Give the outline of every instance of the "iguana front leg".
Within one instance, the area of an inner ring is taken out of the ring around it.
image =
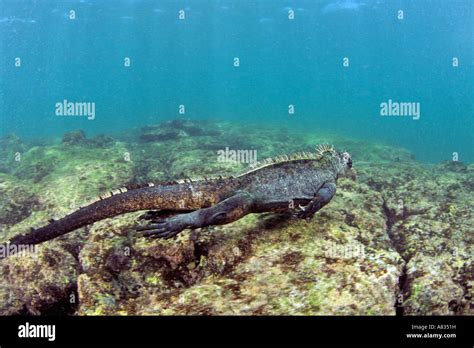
[[[189,213],[179,215],[162,220],[160,222],[151,224],[137,228],[137,231],[144,232],[143,236],[148,237],[168,239],[176,235],[186,228],[192,229],[205,227],[205,226],[225,224],[235,221],[241,218],[251,212],[251,208],[254,202],[253,196],[246,192],[239,192],[212,207],[200,209]]]
[[[327,182],[320,188],[313,199],[295,215],[299,218],[309,220],[314,216],[314,214],[327,204],[329,203],[332,198],[335,194],[336,190],[336,186],[334,182]]]

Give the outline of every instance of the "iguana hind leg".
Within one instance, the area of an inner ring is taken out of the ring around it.
[[[201,209],[188,213],[179,215],[161,220],[160,222],[151,224],[137,228],[137,231],[143,232],[144,237],[163,238],[167,239],[176,235],[186,228],[192,229],[215,225],[226,224],[237,220],[250,213],[254,201],[251,195],[246,192],[239,192],[234,195],[226,199],[211,207]]]
[[[146,212],[138,218],[149,221],[153,223],[158,222],[166,218],[167,218],[180,214],[188,213],[189,211],[166,210],[151,210]]]

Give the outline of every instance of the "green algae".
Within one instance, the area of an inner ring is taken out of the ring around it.
[[[336,198],[309,223],[278,214],[252,214],[232,224],[183,233],[175,240],[145,240],[132,231],[141,213],[128,214],[100,222],[45,244],[38,259],[25,262],[13,259],[2,262],[1,301],[0,313],[45,313],[56,303],[64,300],[77,288],[78,302],[71,305],[71,311],[81,315],[219,314],[272,315],[395,315],[394,303],[398,294],[402,293],[404,314],[472,314],[469,290],[472,283],[472,267],[474,215],[472,204],[474,181],[474,166],[426,165],[416,162],[408,151],[388,146],[318,134],[290,134],[278,129],[244,129],[217,123],[214,135],[185,136],[174,139],[147,138],[149,140],[107,141],[99,146],[76,136],[68,136],[63,144],[33,147],[24,150],[21,162],[12,167],[9,174],[0,174],[1,206],[6,207],[0,216],[0,224],[4,239],[46,223],[49,218],[65,214],[105,191],[139,180],[166,180],[180,177],[236,173],[243,168],[243,163],[217,163],[216,151],[227,146],[235,148],[255,148],[262,157],[312,149],[316,143],[329,142],[352,153],[358,173],[358,180],[340,179]],[[19,270],[15,280],[7,283],[11,270]],[[406,266],[406,284],[400,282]]]

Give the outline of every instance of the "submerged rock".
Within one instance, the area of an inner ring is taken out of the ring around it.
[[[3,230],[6,226],[15,224],[28,217],[31,213],[39,204],[39,198],[32,192],[31,183],[21,181],[14,177],[6,174],[0,174],[0,231]]]
[[[211,124],[205,122],[203,123],[199,123],[188,120],[181,120],[178,119],[174,120],[162,122],[158,125],[154,125],[142,127],[140,137],[140,139],[146,142],[160,142],[173,140],[177,140],[188,137],[205,136],[216,136],[220,135],[220,131],[211,126]]]
[[[62,142],[63,146],[87,146],[93,148],[98,148],[105,147],[113,145],[115,141],[112,137],[101,134],[94,137],[90,139],[87,139],[85,133],[81,129],[76,131],[68,132],[63,135]]]
[[[52,314],[70,314],[74,313],[77,303],[76,287],[78,267],[76,259],[64,249],[58,246],[56,241],[48,245],[40,246],[34,253],[18,256],[12,256],[2,261],[0,265],[0,315],[13,315],[18,314],[29,315]]]
[[[151,128],[147,127],[147,130],[144,129],[142,134],[140,135],[140,139],[147,142],[163,141],[174,140],[178,140],[179,138],[183,138],[188,136],[188,134],[182,130],[176,129],[171,129]]]
[[[62,144],[67,145],[84,145],[87,143],[85,133],[83,130],[76,130],[78,131],[73,131],[65,133],[63,136],[62,140]]]
[[[455,172],[446,169],[446,165],[432,166],[413,163],[409,166],[382,166],[380,169],[388,179],[381,186],[373,173],[368,183],[382,192],[384,199],[384,211],[387,221],[388,233],[395,248],[407,263],[400,286],[403,302],[401,306],[404,315],[436,315],[473,314],[474,310],[467,286],[474,278],[474,267],[472,259],[474,252],[474,212],[471,207],[473,192],[462,183],[474,176],[474,170]]]
[[[440,167],[450,171],[462,173],[464,173],[468,172],[468,168],[467,165],[462,162],[458,161],[445,161],[441,163]]]
[[[472,306],[474,213],[472,209],[474,165],[455,171],[445,164],[437,166],[419,164],[408,151],[384,145],[312,135],[291,135],[270,129],[241,130],[217,124],[213,127],[223,135],[196,137],[187,132],[193,124],[172,121],[158,129],[174,128],[188,135],[163,142],[122,143],[112,142],[104,148],[83,143],[72,146],[57,145],[35,147],[26,152],[14,176],[0,176],[0,205],[5,206],[3,239],[44,223],[55,214],[63,215],[94,196],[140,178],[158,180],[205,174],[233,173],[246,164],[217,162],[216,149],[228,147],[258,150],[261,157],[313,148],[315,143],[332,142],[355,154],[354,165],[358,172],[358,182],[341,178],[335,198],[308,223],[285,215],[269,214],[253,214],[232,224],[182,233],[175,240],[147,240],[133,231],[142,213],[132,213],[99,222],[41,246],[38,259],[10,258],[0,263],[0,314],[34,314],[63,312],[84,315],[180,314],[311,315],[351,315],[474,314]],[[26,209],[16,217],[8,197]],[[77,302],[65,306],[70,295],[77,296]],[[243,136],[236,140],[235,131]]]
[[[4,136],[0,138],[0,172],[5,173],[12,173],[15,169],[18,164],[21,160],[22,154],[26,151],[28,147],[17,135],[12,133]]]
[[[183,233],[176,241],[150,241],[128,232],[136,222],[136,217],[125,217],[98,224],[92,228],[86,247],[82,250],[80,258],[85,274],[81,274],[78,289],[81,304],[78,314],[217,314],[395,314],[394,303],[403,262],[399,255],[390,248],[385,231],[385,222],[379,206],[380,197],[369,192],[357,193],[344,190],[331,207],[310,223],[292,219],[284,215],[252,215],[232,224],[194,232]],[[372,205],[374,212],[370,227],[361,224],[369,215],[364,209],[365,205]],[[344,221],[346,211],[355,216],[351,226]],[[347,188],[355,187],[348,183]]]

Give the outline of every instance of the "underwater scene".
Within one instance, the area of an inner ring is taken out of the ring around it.
[[[470,0],[172,0],[0,0],[0,279],[0,315],[370,315],[393,316],[436,315],[474,315],[473,291],[474,279],[474,3]]]

